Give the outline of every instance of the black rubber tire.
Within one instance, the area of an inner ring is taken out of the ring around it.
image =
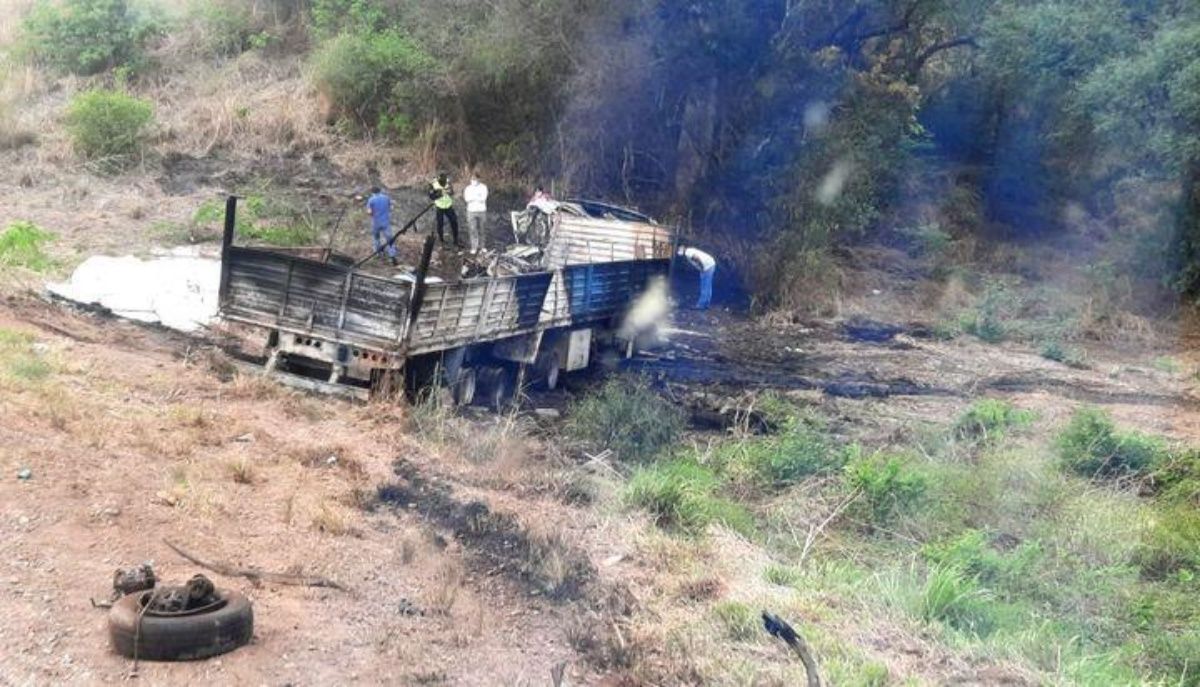
[[[511,395],[509,376],[506,369],[496,366],[486,366],[478,369],[477,376],[478,389],[475,396],[475,402],[495,412],[501,412]]]
[[[212,611],[192,615],[160,616],[148,614],[142,615],[140,631],[137,627],[140,607],[138,599],[151,592],[129,594],[115,602],[109,613],[108,623],[111,645],[115,652],[130,658],[134,656],[135,632],[138,646],[137,659],[168,661],[197,660],[229,652],[249,642],[253,633],[253,613],[250,601],[241,593],[230,590],[218,590],[218,595],[225,600],[225,605]]]

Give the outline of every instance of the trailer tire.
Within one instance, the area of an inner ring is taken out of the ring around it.
[[[455,404],[459,406],[468,406],[472,404],[476,396],[477,386],[477,374],[475,368],[461,368],[458,379],[453,388],[453,399]]]
[[[161,615],[148,612],[141,615],[139,629],[139,615],[144,599],[148,600],[153,591],[126,595],[114,603],[109,613],[108,626],[111,645],[116,652],[127,657],[133,657],[136,637],[137,658],[148,660],[174,661],[203,659],[231,651],[249,642],[253,633],[253,612],[249,599],[240,593],[232,590],[219,590],[220,604],[210,610],[172,615]]]
[[[555,390],[558,386],[559,381],[560,369],[556,362],[552,362],[544,371],[542,375],[542,384],[545,389],[549,391]]]
[[[478,369],[478,384],[481,394],[477,391],[476,400],[493,411],[498,412],[502,411],[511,394],[508,371],[498,366],[489,366]]]

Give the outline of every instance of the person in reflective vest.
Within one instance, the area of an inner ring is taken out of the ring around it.
[[[440,243],[445,244],[444,225],[448,219],[455,247],[462,247],[459,238],[457,216],[454,207],[453,188],[449,181],[447,173],[442,172],[430,185],[429,199],[433,201],[436,212],[436,227]]]

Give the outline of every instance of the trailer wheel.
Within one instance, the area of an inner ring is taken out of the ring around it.
[[[533,367],[534,375],[533,381],[540,389],[552,391],[558,387],[560,369],[556,352],[552,349],[539,354]]]
[[[476,396],[477,384],[477,376],[475,368],[462,368],[459,374],[459,377],[453,388],[453,396],[455,404],[459,406],[470,406],[474,401]]]
[[[559,366],[555,363],[552,363],[544,372],[542,378],[542,383],[545,389],[549,391],[555,390],[558,386],[560,370]]]
[[[495,412],[500,412],[510,397],[511,393],[508,371],[501,367],[495,366],[489,366],[478,369],[478,383],[479,390],[476,395],[476,400]]]

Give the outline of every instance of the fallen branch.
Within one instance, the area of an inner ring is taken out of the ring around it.
[[[350,592],[347,588],[336,582],[325,577],[296,574],[269,572],[253,568],[242,569],[222,563],[206,562],[185,551],[178,546],[164,539],[163,543],[179,555],[194,564],[223,576],[230,577],[244,577],[256,583],[261,581],[285,585],[330,588],[345,592]]]
[[[821,687],[821,683],[816,662],[806,641],[793,627],[781,618],[763,610],[761,614],[766,631],[773,636],[777,637],[786,643],[799,657],[805,668],[807,679],[807,687]]]

